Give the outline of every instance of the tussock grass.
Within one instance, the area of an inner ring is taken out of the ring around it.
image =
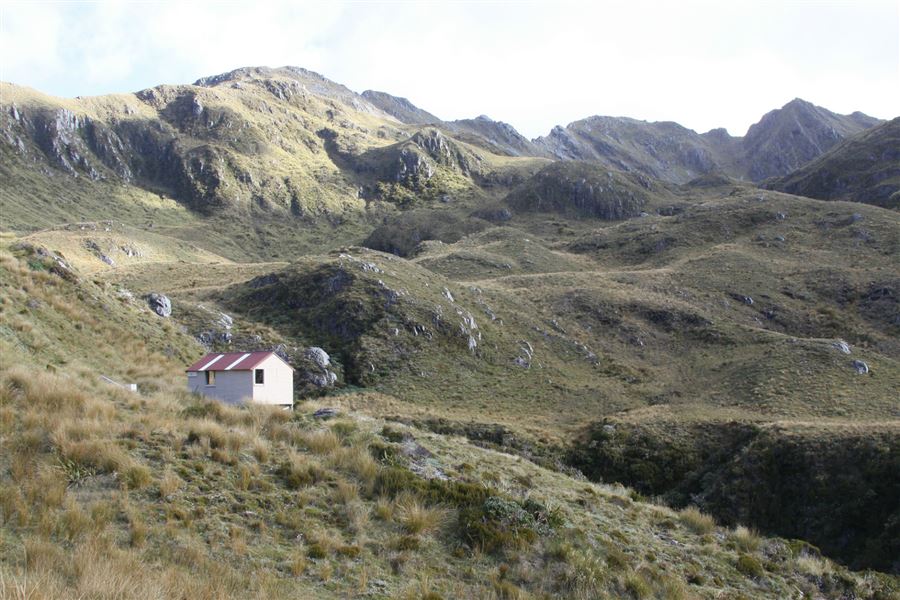
[[[759,549],[761,542],[760,536],[753,530],[741,525],[736,527],[728,536],[735,544],[738,549],[745,552],[754,552]]]
[[[107,473],[123,472],[134,465],[133,459],[118,445],[114,442],[106,440],[85,440],[83,441],[66,441],[59,448],[59,452],[62,458],[84,467],[95,469],[100,472]]]
[[[741,554],[752,554],[737,530],[726,535],[680,536],[676,547],[667,536],[686,517],[662,510],[672,524],[665,537],[658,535],[659,509],[649,509],[638,495],[626,501],[627,491],[594,485],[504,454],[481,449],[458,438],[430,435],[409,425],[400,440],[418,443],[429,452],[407,457],[396,444],[377,435],[385,423],[356,416],[351,406],[366,406],[374,396],[366,392],[341,397],[342,418],[326,427],[304,414],[250,407],[224,407],[181,392],[182,379],[167,374],[183,367],[178,330],[136,310],[108,317],[74,294],[66,300],[79,322],[98,324],[80,330],[32,318],[16,339],[49,339],[38,356],[0,340],[0,450],[0,597],[59,598],[248,598],[385,596],[471,597],[678,598],[709,595],[709,589],[739,597],[783,597],[815,578],[820,566],[800,563],[779,544],[765,543],[768,560],[782,567],[766,574],[766,588],[736,571]],[[129,377],[155,381],[137,396],[95,381],[98,370],[116,374],[110,367],[135,351],[142,363],[122,367]],[[78,353],[66,353],[73,364],[62,364],[51,353],[55,331],[101,348],[85,363]],[[126,342],[119,321],[148,334],[142,348]],[[32,287],[50,299],[61,290],[49,287],[55,275],[33,279]],[[700,564],[705,583],[684,591],[689,567]],[[125,305],[92,286],[84,298],[102,298],[115,312]],[[818,558],[822,570],[862,583],[863,579]],[[0,287],[0,299],[11,302],[20,286]],[[4,317],[28,300],[24,295],[13,308],[0,302]],[[450,479],[428,479],[432,466]],[[50,401],[30,399],[48,389]],[[41,373],[35,385],[24,374]],[[175,358],[160,351],[171,344]],[[56,311],[48,300],[39,310]],[[826,598],[843,592],[821,591]]]
[[[327,464],[334,469],[351,475],[368,491],[372,490],[378,471],[378,464],[371,455],[367,447],[361,446],[354,446],[350,447],[338,447],[334,449],[328,458]]]
[[[158,487],[160,497],[165,498],[174,494],[182,487],[184,483],[182,479],[174,472],[170,466],[167,466],[159,480]]]
[[[715,520],[710,516],[703,513],[695,507],[690,506],[680,511],[678,515],[679,521],[686,527],[696,534],[703,535],[710,533],[715,529]]]
[[[296,489],[317,483],[326,477],[326,473],[318,463],[313,461],[307,457],[296,453],[292,453],[282,462],[278,469],[278,473],[288,487],[292,489]]]
[[[299,444],[304,448],[316,454],[333,454],[341,445],[341,440],[337,434],[332,430],[317,430],[310,432],[302,432],[299,437]]]
[[[427,506],[411,494],[401,494],[395,499],[394,520],[401,525],[406,532],[414,535],[435,533],[445,526],[449,522],[450,512],[446,508],[439,506]]]

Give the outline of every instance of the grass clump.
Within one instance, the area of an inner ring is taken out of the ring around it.
[[[287,487],[291,489],[297,489],[311,485],[323,480],[326,476],[325,471],[317,464],[299,455],[295,455],[281,463],[277,470],[277,473]]]
[[[759,535],[754,531],[744,526],[738,526],[731,533],[729,538],[739,550],[746,552],[754,552],[759,549],[761,541]]]
[[[441,529],[449,520],[449,513],[447,509],[441,506],[427,506],[411,494],[404,494],[396,499],[395,504],[394,518],[403,528],[406,532],[413,535],[433,533]]]
[[[710,516],[703,513],[696,507],[690,506],[679,512],[679,521],[690,530],[699,535],[711,533],[715,527],[715,520]]]

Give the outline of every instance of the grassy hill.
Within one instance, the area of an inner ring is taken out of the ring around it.
[[[524,154],[529,146],[498,122],[432,123],[416,107],[384,94],[358,94],[305,69],[246,68],[181,86],[161,86],[135,94],[64,100],[3,83],[0,135],[0,449],[0,595],[35,597],[259,597],[738,598],[897,598],[897,508],[900,425],[900,216],[880,206],[799,197],[732,179],[741,158],[725,132],[697,135],[675,125],[584,121],[618,139],[616,169],[604,157],[562,161]],[[248,350],[275,348],[298,368],[295,413],[221,407],[183,393],[182,369],[208,350]],[[302,357],[311,345],[330,354],[337,383],[310,384]],[[831,163],[862,137],[840,143],[819,162],[850,173],[855,162]],[[161,319],[146,304],[151,292],[169,296],[173,315]],[[735,160],[705,168],[705,152]],[[314,418],[319,407],[337,408],[336,420]],[[139,385],[136,395],[100,377]],[[893,121],[863,134],[878,139]],[[799,105],[766,121],[782,123]],[[865,169],[890,170],[890,159]]]
[[[724,529],[694,509],[679,512],[646,503],[627,488],[590,483],[454,438],[365,417],[354,410],[380,398],[375,392],[357,392],[328,399],[341,415],[325,422],[310,416],[317,404],[306,404],[293,413],[210,404],[181,391],[181,366],[198,355],[201,349],[177,327],[59,262],[54,254],[6,238],[0,259],[0,305],[4,319],[0,397],[0,519],[0,585],[4,596],[42,598],[67,596],[153,598],[180,596],[220,597],[555,597],[687,598],[692,597],[783,597],[798,590],[823,597],[889,597],[897,591],[897,581],[874,573],[855,574],[831,562],[803,543],[759,536],[746,528]],[[100,373],[140,386],[136,394],[100,380]]]

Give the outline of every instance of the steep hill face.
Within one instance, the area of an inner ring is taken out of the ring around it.
[[[607,220],[618,220],[638,216],[651,201],[666,196],[666,191],[645,176],[606,169],[596,163],[570,161],[552,163],[515,188],[506,198],[506,202],[516,211],[552,213],[584,218],[595,218]]]
[[[54,99],[4,83],[2,121],[4,156],[21,170],[48,165],[72,176],[136,185],[174,198],[196,211],[207,214],[225,210],[268,210],[299,215],[343,212],[359,205],[353,185],[328,158],[323,141],[315,132],[327,127],[364,148],[404,137],[386,115],[360,97],[312,73],[295,69],[244,69],[201,80],[195,86],[160,86],[130,95],[69,100]]]
[[[614,169],[625,171],[635,171],[670,182],[684,183],[699,176],[720,168],[709,144],[693,131],[671,122],[650,123],[633,119],[595,116],[571,124],[564,128],[556,127],[546,136],[535,140],[536,145],[561,160],[589,160],[598,161]]]
[[[784,177],[767,183],[767,187],[782,190],[789,193],[827,200],[847,200],[867,203],[894,209],[900,207],[900,117],[867,130],[838,144],[822,156]]]
[[[384,112],[404,123],[414,125],[435,125],[443,122],[440,118],[416,106],[406,98],[394,96],[384,92],[372,90],[367,90],[361,93],[363,98]]]
[[[596,116],[556,128],[547,136],[534,140],[536,145],[560,160],[596,160],[620,170],[636,170],[665,181],[682,183],[714,171],[720,171],[734,177],[760,181],[769,177],[785,175],[824,153],[841,140],[875,125],[881,121],[858,112],[850,115],[840,115],[796,98],[780,109],[772,111],[751,127],[744,138],[731,136],[723,129],[716,129],[704,134],[698,134],[675,123],[638,121],[634,119]]]
[[[513,156],[531,156],[550,157],[549,153],[524,137],[510,125],[500,121],[496,121],[485,115],[482,115],[474,119],[466,119],[449,122],[447,126],[456,134],[463,139],[471,140],[473,143],[484,146],[489,150],[498,154]]]
[[[366,201],[408,199],[392,185],[420,192],[427,186],[434,198],[471,185],[476,174],[495,184],[506,177],[487,177],[494,169],[491,152],[479,137],[478,151],[452,138],[452,130],[419,129],[397,120],[364,97],[311,71],[292,67],[278,68],[245,68],[198,80],[194,85],[160,86],[131,94],[69,100],[53,98],[10,84],[3,84],[3,105],[0,109],[0,150],[5,158],[3,168],[10,181],[22,181],[12,188],[29,189],[33,181],[59,179],[42,173],[141,189],[163,198],[171,198],[199,215],[240,215],[263,219],[299,218],[313,221],[364,210]],[[7,220],[28,211],[30,204],[11,192],[5,199]],[[80,199],[69,203],[68,221],[80,219],[88,214]],[[368,94],[381,105],[385,95]],[[42,222],[31,220],[32,228]]]
[[[384,92],[366,90],[361,96],[386,113],[407,124],[414,125],[429,125],[437,127],[468,143],[479,146],[497,154],[512,156],[535,156],[550,157],[548,153],[524,137],[509,124],[494,120],[484,115],[474,118],[446,122],[427,111],[418,107],[405,98],[390,95]]]
[[[742,142],[744,157],[743,161],[749,178],[754,181],[760,181],[769,177],[786,175],[824,153],[841,141],[881,122],[858,112],[851,115],[839,115],[798,98],[793,100],[780,109],[769,112],[757,123],[750,127]]]

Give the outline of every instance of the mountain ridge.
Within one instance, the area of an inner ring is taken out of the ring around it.
[[[42,153],[50,164],[71,174],[80,173],[92,179],[118,178],[172,196],[198,212],[228,210],[281,212],[298,215],[336,214],[362,209],[362,200],[407,198],[390,172],[378,191],[339,159],[413,136],[421,126],[435,127],[449,137],[486,151],[492,157],[481,181],[467,184],[469,196],[491,196],[485,185],[510,187],[534,172],[525,159],[592,161],[605,168],[636,172],[670,183],[683,184],[701,176],[719,172],[739,180],[760,180],[783,175],[822,154],[843,139],[879,121],[863,114],[839,115],[798,98],[766,114],[741,139],[720,128],[701,134],[673,122],[648,122],[626,117],[591,116],[553,129],[548,135],[529,140],[508,124],[484,116],[447,122],[401,98],[370,90],[359,94],[317,73],[298,67],[245,67],[199,79],[192,85],[162,85],[129,94],[70,99],[58,99],[4,83],[1,122],[7,149],[33,163]],[[436,190],[432,197],[443,197],[460,187]],[[360,199],[359,187],[370,190]],[[408,167],[397,162],[398,172]],[[506,157],[522,159],[510,164]]]

